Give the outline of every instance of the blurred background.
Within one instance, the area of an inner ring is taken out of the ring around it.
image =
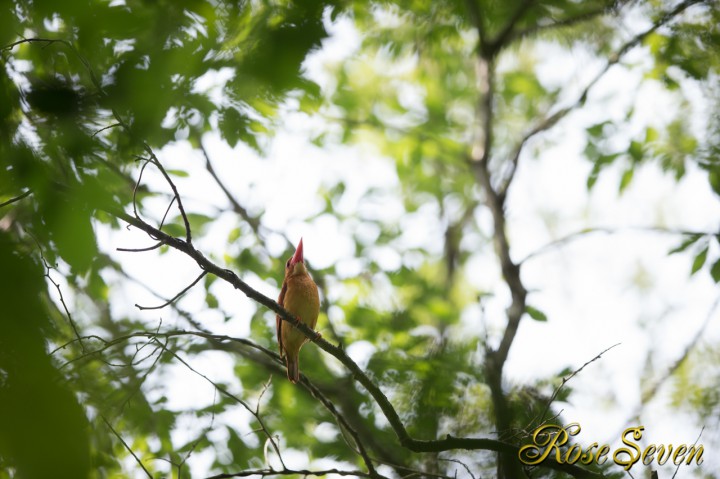
[[[335,357],[308,343],[300,354],[305,385],[291,385],[276,357],[275,314],[213,274],[205,275],[192,257],[127,222],[130,217],[191,244],[206,257],[270,299],[279,295],[285,263],[302,236],[306,261],[323,299],[317,329],[331,344],[339,344],[388,398],[411,438],[431,441],[454,437],[487,437],[518,446],[529,442],[534,429],[544,423],[580,423],[579,444],[607,443],[616,449],[626,427],[645,426],[641,444],[704,444],[703,464],[682,465],[676,477],[718,477],[719,366],[720,192],[718,85],[720,11],[715,1],[595,1],[233,2],[189,0],[157,3],[123,0],[66,3],[27,1],[1,6],[0,135],[0,258],[4,311],[0,335],[0,477],[255,477],[348,471],[378,477],[566,477],[553,469],[510,466],[492,450],[444,448],[419,453],[402,446],[384,410]],[[670,478],[678,467],[634,465],[632,477],[649,477],[651,468]],[[613,477],[627,474],[611,463],[583,468]]]

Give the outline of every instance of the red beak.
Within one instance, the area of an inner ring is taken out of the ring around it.
[[[293,265],[298,263],[302,263],[304,261],[303,252],[303,244],[302,237],[292,258],[291,259],[290,264]]]

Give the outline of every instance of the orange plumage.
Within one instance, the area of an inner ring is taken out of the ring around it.
[[[319,312],[319,296],[317,287],[307,271],[303,256],[303,244],[301,239],[293,256],[286,262],[285,275],[278,303],[309,327],[315,329]],[[299,379],[299,351],[307,339],[304,334],[297,330],[294,325],[276,316],[277,334],[281,357],[285,357],[286,361],[288,379],[295,384]]]

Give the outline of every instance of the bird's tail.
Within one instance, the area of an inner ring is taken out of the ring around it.
[[[293,383],[297,383],[299,380],[299,358],[297,357],[292,358],[290,354],[286,354],[287,376],[289,380]]]

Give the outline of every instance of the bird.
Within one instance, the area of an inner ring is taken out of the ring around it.
[[[285,266],[285,274],[280,294],[277,303],[295,316],[296,320],[303,323],[312,329],[316,327],[320,304],[317,286],[311,277],[304,262],[303,249],[303,242],[301,238],[293,256],[288,259]],[[290,322],[286,321],[276,314],[276,325],[280,356],[285,358],[287,369],[287,377],[293,383],[297,383],[299,379],[299,351],[308,338]]]

